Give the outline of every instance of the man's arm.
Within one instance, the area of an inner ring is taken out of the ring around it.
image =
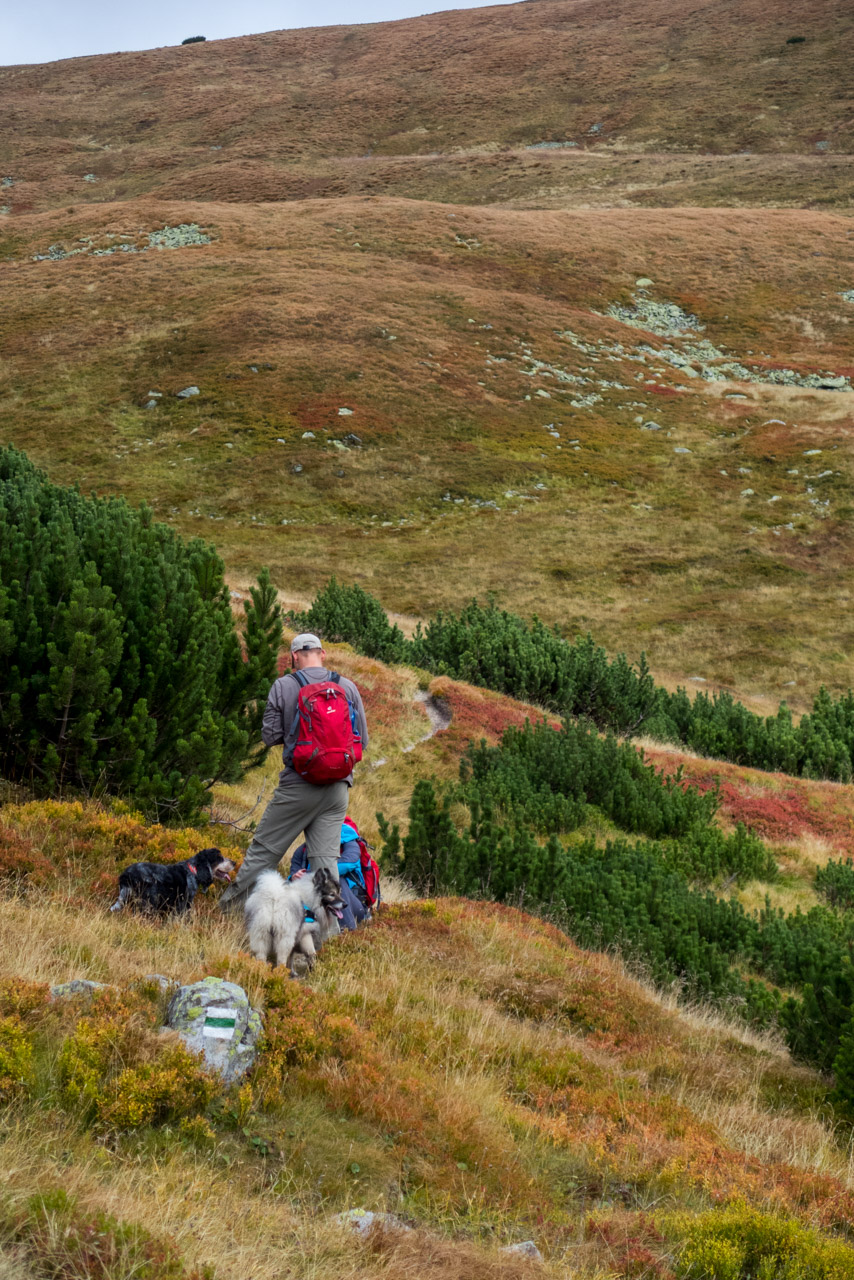
[[[353,693],[353,702],[356,712],[357,727],[358,727],[361,739],[363,751],[367,749],[368,743],[368,731],[367,722],[361,695],[356,685],[350,682]]]
[[[271,687],[263,717],[261,735],[266,746],[270,747],[284,742],[284,719],[280,685],[282,680],[276,680]]]

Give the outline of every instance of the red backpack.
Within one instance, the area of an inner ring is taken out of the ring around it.
[[[330,672],[330,679],[312,683],[302,671],[289,672],[296,679],[300,687],[294,726],[297,736],[291,759],[293,769],[309,782],[322,785],[346,779],[362,756],[361,738],[355,723],[356,713],[340,683],[340,675]]]

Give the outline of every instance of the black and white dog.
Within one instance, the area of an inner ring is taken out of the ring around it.
[[[148,862],[138,862],[123,870],[119,877],[119,897],[109,910],[116,912],[129,905],[153,914],[183,914],[188,912],[198,889],[206,890],[214,881],[229,882],[235,864],[216,848],[209,848],[182,862],[171,864],[160,864]]]
[[[319,869],[314,872],[286,883],[276,871],[264,871],[256,881],[245,903],[245,918],[251,952],[264,963],[269,959],[275,965],[286,964],[293,975],[294,957],[301,952],[311,969],[318,949],[329,936],[339,931],[338,922],[342,917],[344,906],[338,883],[330,871]]]

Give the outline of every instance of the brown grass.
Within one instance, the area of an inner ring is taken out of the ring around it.
[[[701,0],[688,21],[675,0],[623,0],[620,5],[542,0],[535,6],[519,5],[437,14],[395,23],[280,32],[191,46],[87,58],[0,71],[0,89],[10,100],[0,159],[17,184],[4,194],[16,211],[137,197],[147,192],[246,202],[384,192],[495,203],[521,197],[549,202],[563,181],[575,201],[600,203],[609,184],[645,203],[672,203],[716,184],[715,165],[702,155],[746,152],[809,157],[805,166],[785,164],[757,173],[751,156],[731,164],[717,203],[833,197],[834,167],[852,144],[850,110],[838,88],[844,81],[852,15],[842,0],[816,0],[805,23],[803,5],[791,0],[772,6],[745,0],[735,9],[719,0]],[[580,157],[517,152],[528,143],[574,139],[582,152],[617,152],[617,173]],[[646,151],[661,153],[651,167],[642,160]],[[619,173],[624,149],[636,152]],[[792,35],[807,37],[801,45],[786,44]],[[584,172],[580,192],[574,170]]]
[[[640,270],[656,280],[656,293],[701,313],[708,337],[745,359],[767,352],[792,368],[845,369],[850,361],[849,320],[837,295],[851,263],[846,219],[822,213],[697,211],[513,212],[387,201],[339,200],[244,208],[147,202],[100,206],[80,214],[14,218],[16,262],[10,269],[2,327],[8,382],[0,403],[0,438],[26,448],[57,479],[147,502],[184,532],[215,539],[239,581],[267,562],[286,598],[309,599],[327,572],[360,582],[402,615],[423,617],[487,590],[524,615],[536,613],[572,633],[589,629],[611,650],[648,651],[655,672],[725,684],[772,705],[784,694],[802,708],[822,680],[836,690],[852,683],[850,648],[842,615],[853,556],[847,503],[852,425],[845,395],[750,385],[744,402],[725,399],[732,386],[655,373],[676,395],[662,396],[637,381],[639,366],[621,358],[596,363],[556,335],[568,326],[588,343],[636,345],[646,336],[593,314],[631,293]],[[25,255],[92,230],[159,225],[202,219],[217,238],[208,247],[142,255],[33,263]],[[602,403],[579,411],[552,378],[550,402],[536,398],[537,381],[524,376],[524,343],[539,358],[584,377],[618,380],[628,391],[603,391]],[[811,447],[834,476],[814,485],[831,506],[816,510],[805,491]],[[788,323],[794,313],[813,319],[820,343]],[[203,395],[184,404],[172,394],[194,381]],[[363,443],[345,452],[331,444],[351,430]],[[164,391],[160,409],[143,410],[149,388]],[[638,430],[637,415],[662,424],[658,434]],[[542,429],[559,421],[560,442]],[[455,236],[481,243],[469,250]]]

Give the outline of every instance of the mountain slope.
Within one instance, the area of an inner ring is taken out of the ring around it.
[[[233,570],[248,571],[268,562],[281,587],[310,596],[330,572],[364,581],[387,607],[424,616],[488,589],[515,611],[581,630],[636,659],[645,648],[660,675],[700,676],[772,696],[848,686],[854,678],[844,614],[851,565],[852,305],[841,296],[854,282],[849,220],[822,212],[695,210],[525,211],[485,210],[407,201],[341,200],[258,206],[133,202],[59,214],[15,216],[0,225],[0,252],[7,256],[0,431],[60,480],[144,500],[185,531],[215,538]],[[211,242],[161,250],[146,247],[164,225],[202,224]]]
[[[526,4],[439,14],[395,23],[290,31],[139,53],[116,54],[0,71],[5,124],[0,163],[19,186],[7,193],[15,210],[42,209],[62,203],[119,199],[162,190],[174,195],[187,179],[216,198],[232,198],[240,166],[265,165],[261,199],[285,199],[305,178],[292,173],[292,162],[379,154],[390,156],[452,152],[460,148],[515,148],[552,141],[576,142],[577,146],[714,152],[845,153],[852,144],[852,90],[848,54],[854,21],[845,0],[818,0],[806,13],[796,0],[768,7],[762,0],[698,0],[690,12],[677,0],[537,0]],[[329,166],[346,184],[349,165]],[[259,188],[249,172],[245,199]],[[490,164],[503,171],[505,160],[495,156]]]

